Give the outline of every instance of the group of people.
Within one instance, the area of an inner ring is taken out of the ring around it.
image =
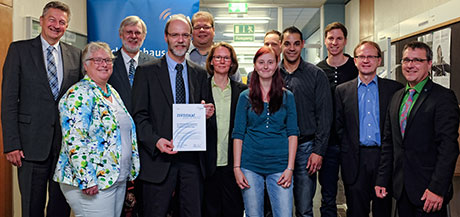
[[[383,58],[378,44],[370,41],[362,41],[354,48],[354,58],[344,53],[348,32],[341,23],[335,22],[326,26],[324,37],[329,56],[315,66],[303,60],[301,54],[304,44],[302,32],[292,25],[281,32],[273,30],[266,33],[263,46],[256,53],[253,60],[255,70],[248,76],[248,85],[241,83],[236,52],[227,42],[214,42],[214,19],[210,13],[199,11],[190,20],[182,14],[171,15],[164,28],[164,39],[168,46],[167,54],[158,59],[139,51],[148,32],[145,23],[137,16],[125,17],[118,29],[123,48],[113,53],[105,42],[90,42],[83,51],[60,41],[70,21],[70,8],[62,2],[54,1],[46,5],[40,18],[41,35],[33,39],[15,42],[10,45],[3,69],[2,98],[2,119],[5,155],[8,161],[17,166],[23,216],[44,216],[47,193],[46,216],[69,216],[71,207],[76,216],[120,216],[127,197],[139,216],[238,216],[259,217],[268,214],[276,217],[313,216],[313,201],[318,177],[321,188],[321,216],[337,216],[336,195],[340,169],[345,188],[348,216],[391,216],[391,197],[396,198],[399,216],[447,216],[446,206],[453,194],[452,178],[459,151],[458,143],[459,109],[456,96],[452,91],[432,82],[429,76],[432,64],[432,51],[425,43],[411,42],[404,47],[401,72],[407,81],[405,86],[398,82],[378,77],[376,71]],[[172,140],[172,104],[202,104],[206,112],[206,151],[176,152]],[[126,196],[127,181],[135,180],[133,195]]]

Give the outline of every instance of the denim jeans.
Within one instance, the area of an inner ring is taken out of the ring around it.
[[[283,217],[292,216],[293,196],[293,182],[288,188],[284,188],[276,183],[282,174],[282,172],[266,175],[262,175],[246,169],[242,168],[241,169],[247,180],[250,187],[242,190],[243,199],[245,208],[246,216],[249,217],[264,217],[264,181],[266,182],[268,194],[269,196],[273,214],[274,217]]]
[[[338,185],[339,161],[340,149],[338,145],[329,145],[326,152],[318,178],[321,186],[321,196],[322,194],[320,213],[321,211],[321,217],[337,217],[337,209],[336,200]]]
[[[294,183],[295,183],[293,191],[294,193],[294,199],[296,211],[296,217],[313,217],[313,198],[315,194],[316,188],[316,173],[310,176],[306,167],[309,158],[312,152],[313,141],[309,141],[298,145],[295,162],[294,179]]]

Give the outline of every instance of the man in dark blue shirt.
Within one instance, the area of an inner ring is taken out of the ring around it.
[[[354,62],[360,73],[357,78],[337,86],[335,94],[336,104],[336,126],[339,139],[342,174],[342,178],[345,186],[345,192],[347,203],[347,216],[352,217],[369,217],[371,201],[372,201],[372,212],[374,217],[391,217],[391,201],[390,197],[383,199],[377,198],[373,189],[375,185],[376,177],[380,159],[380,155],[382,135],[381,129],[383,129],[387,107],[390,102],[393,95],[396,91],[402,88],[401,84],[395,81],[379,78],[376,74],[376,70],[381,62],[381,51],[379,47],[376,43],[369,41],[363,41],[354,49]]]
[[[286,88],[293,92],[296,103],[296,108],[298,116],[298,125],[300,132],[294,172],[294,197],[297,217],[313,216],[312,203],[316,187],[316,173],[321,167],[323,157],[326,151],[330,129],[332,121],[332,101],[329,83],[326,76],[322,70],[314,65],[303,60],[300,56],[304,43],[301,31],[297,28],[293,26],[285,29],[281,37],[283,57],[283,60],[280,66],[281,72],[286,84]]]

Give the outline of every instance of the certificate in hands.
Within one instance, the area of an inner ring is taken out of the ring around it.
[[[173,151],[206,151],[206,112],[205,108],[203,104],[173,104],[173,144],[174,146]]]

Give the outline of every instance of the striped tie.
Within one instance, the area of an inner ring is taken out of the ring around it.
[[[407,122],[407,116],[410,108],[413,102],[413,97],[416,91],[414,90],[416,89],[409,89],[409,95],[403,107],[403,109],[401,113],[400,121],[400,125],[401,131],[402,136],[404,136],[406,126]]]
[[[132,87],[134,79],[135,69],[134,64],[135,60],[133,59],[132,59],[128,62],[130,63],[129,67],[129,71],[128,76],[131,87]]]
[[[49,46],[47,49],[47,70],[48,78],[51,90],[55,100],[58,98],[59,92],[58,80],[57,73],[57,69],[54,56],[53,55],[53,51],[56,49],[52,46]]]

